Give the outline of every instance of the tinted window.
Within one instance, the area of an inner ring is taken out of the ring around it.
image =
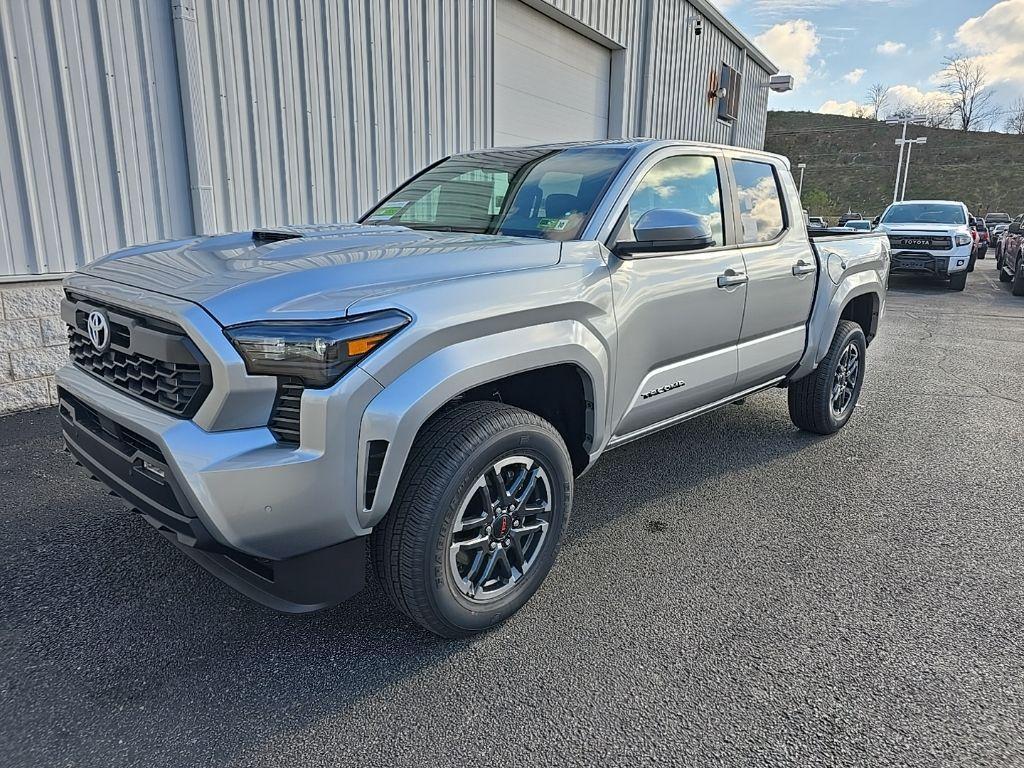
[[[780,235],[785,228],[785,220],[778,183],[773,168],[770,164],[752,161],[734,160],[732,166],[737,185],[738,202],[741,219],[741,228],[743,243],[754,243],[771,241]]]
[[[632,229],[643,214],[653,209],[667,209],[684,210],[697,216],[705,223],[714,239],[715,245],[724,245],[723,219],[719,176],[716,162],[712,157],[686,155],[667,158],[659,162],[647,172],[629,201],[628,220],[618,240],[635,240]]]
[[[891,205],[880,221],[884,224],[903,223],[915,223],[963,225],[969,222],[961,206],[954,204],[930,203],[903,203]]]
[[[415,229],[509,235],[561,240],[575,239],[581,232],[600,196],[629,153],[629,149],[610,147],[578,147],[560,150],[531,149],[484,152],[452,157],[427,171],[385,200],[362,220],[368,224],[396,224]]]

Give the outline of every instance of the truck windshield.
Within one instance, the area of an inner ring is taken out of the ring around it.
[[[895,204],[889,208],[881,219],[881,224],[906,223],[960,225],[968,223],[962,207],[952,204],[922,203]]]
[[[521,149],[499,150],[456,156],[444,161],[415,178],[381,203],[361,220],[365,224],[390,224],[425,230],[509,235],[568,241],[577,238],[589,219],[600,197],[629,154],[630,149],[619,147],[576,147],[563,149]]]

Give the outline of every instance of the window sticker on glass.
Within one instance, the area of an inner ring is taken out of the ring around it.
[[[396,216],[400,213],[409,205],[411,201],[390,201],[377,209],[366,221],[375,221],[388,220]]]
[[[565,230],[569,223],[569,218],[541,218],[537,225],[538,229],[546,231],[549,230],[560,231]]]

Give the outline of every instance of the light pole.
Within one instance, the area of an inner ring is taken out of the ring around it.
[[[902,138],[896,142],[900,147],[900,151],[893,196],[893,203],[897,202],[897,199],[900,187],[900,178],[902,174],[904,145],[906,142],[907,124],[923,125],[928,119],[924,116],[916,115],[902,118],[890,118],[885,121],[887,125],[897,125],[902,124]]]
[[[799,185],[799,195],[802,200],[802,189],[804,178],[804,174],[807,164],[805,163],[799,163],[796,167],[800,170]]]
[[[907,153],[905,166],[903,174],[903,182],[900,197],[901,202],[905,199],[905,195],[910,164],[912,148],[915,144],[923,145],[927,143],[927,137],[921,137],[911,140],[907,140],[904,142],[907,146]]]

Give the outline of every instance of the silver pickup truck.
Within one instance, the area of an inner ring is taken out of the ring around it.
[[[443,636],[465,636],[511,616],[536,591],[553,564],[572,506],[574,481],[610,449],[767,389],[787,387],[790,414],[797,427],[824,435],[838,431],[852,416],[864,378],[865,355],[883,313],[889,265],[889,241],[881,234],[825,235],[810,242],[786,159],[759,152],[684,142],[626,140],[481,151],[442,159],[403,184],[355,224],[288,227],[200,237],[124,249],[88,266],[65,281],[71,362],[58,374],[60,419],[68,448],[81,464],[200,564],[248,596],[283,611],[309,611],[338,603],[363,588],[367,553],[393,603],[421,625]]]

